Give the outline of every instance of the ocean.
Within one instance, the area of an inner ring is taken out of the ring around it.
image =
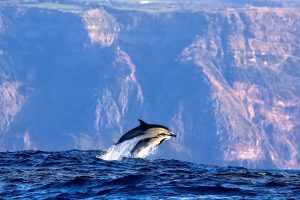
[[[257,170],[238,167],[225,167],[211,166],[175,160],[128,158],[124,157],[118,160],[104,160],[98,157],[103,152],[94,150],[87,151],[75,150],[54,152],[34,151],[0,152],[0,198],[3,199],[300,199],[300,171],[278,170]]]

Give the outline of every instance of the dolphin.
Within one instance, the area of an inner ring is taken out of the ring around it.
[[[140,122],[140,125],[130,130],[123,135],[115,145],[119,144],[127,140],[130,140],[137,137],[142,140],[143,139],[149,138],[153,138],[159,135],[163,134],[171,136],[171,137],[174,136],[171,130],[165,126],[156,124],[149,124],[140,119],[137,120]]]
[[[148,150],[152,149],[157,146],[158,146],[163,142],[166,140],[173,138],[171,137],[176,137],[176,135],[172,134],[165,134],[163,133],[151,138],[149,138],[141,139],[134,147],[131,151],[131,155],[135,157],[139,157],[143,156],[139,154],[142,153],[144,151],[148,152]]]

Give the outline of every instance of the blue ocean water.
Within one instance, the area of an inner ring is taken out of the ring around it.
[[[122,160],[108,161],[97,158],[99,151],[89,151],[69,150],[71,151],[53,152],[34,151],[4,152],[0,152],[0,199],[162,199],[183,199],[263,199],[300,199],[300,171],[260,170],[250,170],[245,168],[235,167],[228,167],[224,168],[215,166],[210,166],[174,160],[151,160],[145,159],[123,158]]]

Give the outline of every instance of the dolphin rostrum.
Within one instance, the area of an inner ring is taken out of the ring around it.
[[[142,140],[142,139],[151,138],[157,137],[157,136],[162,134],[169,135],[170,137],[174,136],[175,138],[175,135],[173,135],[170,129],[164,126],[156,124],[149,124],[140,119],[139,118],[140,125],[137,127],[129,131],[122,136],[116,144],[116,145],[121,143],[127,140],[133,139],[133,138],[137,137]]]
[[[146,138],[139,141],[134,147],[131,151],[131,155],[135,157],[140,157],[141,155],[142,157],[143,151],[150,152],[148,151],[154,148],[154,147],[159,146],[162,142],[171,138],[172,137],[176,137],[176,135],[171,134],[171,135],[163,133],[151,138]],[[142,154],[140,154],[141,152]]]

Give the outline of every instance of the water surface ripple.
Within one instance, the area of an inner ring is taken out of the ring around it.
[[[100,151],[87,151],[71,150],[60,152],[26,151],[16,152],[0,152],[0,199],[44,199],[48,198],[53,199],[124,199],[128,198],[135,199],[175,199],[179,198],[198,199],[272,199],[276,198],[281,199],[300,199],[300,171],[260,170],[252,170],[236,167],[221,168],[221,167],[203,165],[174,160],[151,160],[126,158],[119,161],[107,161],[96,158]]]

